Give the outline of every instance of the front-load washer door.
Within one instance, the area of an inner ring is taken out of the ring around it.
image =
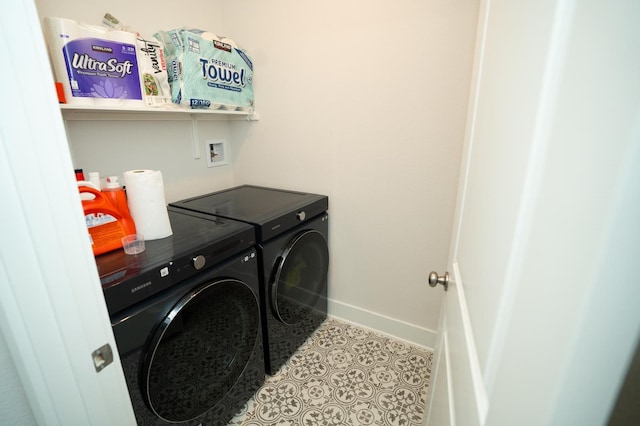
[[[326,293],[329,258],[328,245],[326,240],[320,232],[313,230],[305,230],[294,236],[288,243],[277,260],[272,276],[270,288],[271,304],[274,315],[285,324],[294,325],[306,319],[316,307],[320,298],[326,298]]]
[[[181,298],[168,314],[150,339],[141,371],[141,386],[144,401],[156,415],[169,422],[181,422],[191,420],[213,408],[227,393],[241,375],[254,351],[259,334],[259,305],[253,292],[242,281],[223,279],[196,288]]]

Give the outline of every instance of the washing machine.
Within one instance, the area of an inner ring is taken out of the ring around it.
[[[265,376],[258,271],[258,259],[254,227],[240,222],[169,208],[169,214],[173,235],[159,240],[146,241],[146,250],[138,255],[126,255],[120,250],[98,256],[96,260],[117,346],[138,425],[226,425],[264,382]]]
[[[265,354],[265,367],[268,374],[275,374],[290,357],[308,338],[327,317],[327,297],[329,258],[328,235],[328,196],[249,185],[244,185],[176,202],[171,205],[186,210],[244,222],[255,226],[259,259],[260,289],[263,319],[263,331]]]

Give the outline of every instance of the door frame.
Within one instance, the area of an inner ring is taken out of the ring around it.
[[[73,172],[73,167],[47,55],[38,17],[33,0],[15,2],[0,18],[0,56],[19,59],[11,62],[14,78],[5,87],[5,100],[0,107],[1,132],[0,175],[3,180],[3,201],[0,276],[0,326],[16,368],[24,392],[38,424],[135,424],[134,417],[87,233]],[[114,357],[113,363],[97,374],[91,352],[105,344],[110,344]]]
[[[583,0],[553,0],[544,4],[552,16],[551,37],[542,68],[543,78],[531,132],[520,136],[532,142],[509,261],[503,293],[492,295],[501,300],[499,319],[493,332],[489,361],[483,367],[473,366],[473,325],[466,326],[471,383],[466,389],[473,396],[476,409],[477,415],[473,423],[450,416],[451,423],[470,424],[605,424],[621,385],[640,333],[639,288],[640,263],[635,258],[640,251],[640,190],[640,169],[634,164],[640,156],[640,57],[628,53],[636,50],[640,32],[632,19],[640,15],[640,6],[629,0],[621,0],[605,5]],[[455,262],[458,233],[465,194],[466,172],[472,149],[476,101],[472,93],[466,142],[450,263],[452,282],[444,303],[449,307],[457,303],[464,312],[464,290],[454,293],[461,278]],[[457,401],[455,375],[461,371],[450,365],[441,370],[437,364],[434,385],[448,370],[451,374],[445,391]],[[447,331],[437,339],[445,349],[455,342]],[[482,28],[487,16],[481,12],[478,41],[491,27]],[[501,0],[487,0],[482,10],[486,11]],[[473,87],[476,91],[480,71],[475,70]],[[477,55],[476,68],[482,63],[482,55]],[[450,326],[448,318],[441,322],[447,330]]]

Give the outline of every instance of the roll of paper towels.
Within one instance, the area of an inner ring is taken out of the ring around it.
[[[143,235],[145,240],[152,240],[164,238],[172,235],[171,225],[169,220],[162,176],[161,171],[149,170],[132,170],[124,173],[124,178],[129,208],[138,233]]]

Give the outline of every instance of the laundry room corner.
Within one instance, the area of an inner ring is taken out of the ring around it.
[[[289,0],[264,3],[258,1],[224,2],[225,29],[240,34],[244,45],[252,52],[256,70],[256,106],[261,115],[259,124],[232,123],[236,152],[233,174],[236,184],[260,182],[269,186],[329,194],[331,263],[329,286],[329,314],[430,347],[437,328],[442,294],[427,287],[428,271],[446,268],[471,74],[478,2],[408,1],[399,3],[369,2],[298,2]]]

